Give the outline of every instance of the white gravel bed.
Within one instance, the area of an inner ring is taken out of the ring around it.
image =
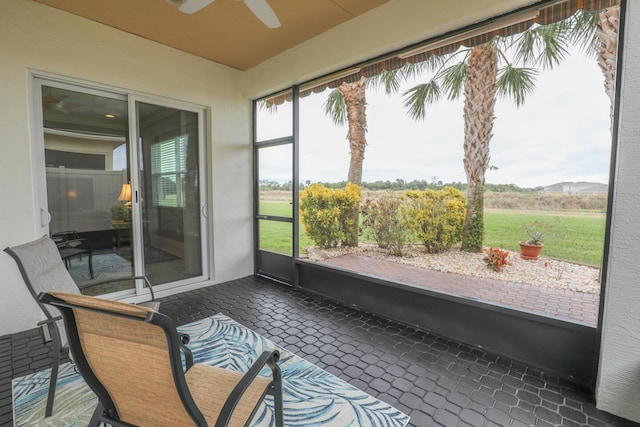
[[[371,244],[360,244],[358,248],[342,247],[328,249],[308,248],[309,260],[316,261],[348,254],[353,254],[375,258],[438,271],[455,273],[492,279],[575,291],[587,293],[600,293],[600,269],[588,266],[542,257],[534,261],[521,259],[519,252],[509,252],[508,265],[501,271],[497,272],[488,267],[483,260],[484,254],[462,252],[455,248],[440,254],[429,254],[424,251],[424,247],[416,245],[406,249],[402,257],[390,255],[388,251]]]

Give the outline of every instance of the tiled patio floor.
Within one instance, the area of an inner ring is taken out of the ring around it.
[[[632,423],[598,411],[588,393],[569,382],[547,375],[535,369],[480,350],[286,287],[252,277],[241,279],[163,299],[161,310],[182,324],[221,312],[341,378],[404,411],[412,417],[411,425],[418,427],[434,425],[453,426],[554,426],[638,426]],[[47,367],[48,351],[43,345],[37,329],[11,336],[0,337],[0,426],[12,425],[10,379]]]
[[[597,323],[599,300],[600,295],[517,283],[494,280],[488,278],[467,276],[430,270],[359,255],[345,255],[327,259],[321,263],[337,267],[399,282],[415,285],[456,295],[508,306],[532,312],[585,323],[594,327]]]

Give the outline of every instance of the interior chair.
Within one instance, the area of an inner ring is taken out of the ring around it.
[[[20,245],[6,248],[5,252],[12,256],[16,262],[27,287],[47,318],[37,324],[43,331],[45,341],[53,340],[53,352],[52,371],[45,414],[48,418],[52,413],[58,370],[61,354],[68,354],[67,339],[63,322],[57,309],[51,306],[41,304],[36,297],[42,292],[53,291],[77,294],[82,293],[65,267],[56,243],[50,237],[45,236],[37,240]],[[155,298],[151,284],[145,276],[133,276],[114,280],[97,282],[83,287],[83,289],[90,288],[108,283],[140,279],[150,289],[151,301],[140,304],[158,312],[160,304]]]
[[[92,259],[93,251],[87,239],[81,237],[77,231],[73,230],[51,233],[51,238],[56,244],[60,253],[60,255],[67,269],[70,269],[71,259],[77,257],[81,260],[83,255],[88,255],[88,264],[91,278],[93,279],[94,275]]]
[[[248,425],[265,396],[270,393],[274,398],[274,420],[277,427],[283,427],[281,373],[277,363],[279,356],[278,350],[265,350],[245,374],[227,369],[200,364],[193,364],[193,357],[186,347],[181,346],[181,340],[170,317],[144,307],[78,294],[44,293],[39,296],[40,303],[52,305],[60,310],[68,332],[70,348],[78,370],[100,401],[90,425],[103,422],[116,426],[244,426]],[[258,375],[266,365],[272,370],[270,377]],[[181,359],[181,349],[185,354],[185,368]]]

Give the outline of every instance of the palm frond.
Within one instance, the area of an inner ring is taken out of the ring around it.
[[[544,70],[559,64],[568,54],[568,49],[570,41],[570,28],[566,27],[562,22],[558,23],[539,27],[535,30],[541,41],[541,54],[538,58],[538,62]]]
[[[597,38],[596,33],[600,15],[600,11],[586,11],[580,8],[573,16],[566,20],[566,24],[570,26],[570,38],[573,44],[577,45],[581,49],[589,56],[594,56],[596,53]]]
[[[371,77],[367,79],[367,84],[369,87],[376,88],[380,86],[384,86],[386,94],[390,94],[395,93],[399,90],[401,82],[405,79],[405,75],[401,67],[400,69],[384,70],[376,76]]]
[[[571,26],[564,21],[560,21],[552,24],[541,26],[536,26],[515,36],[513,44],[515,51],[515,62],[519,64],[526,65],[540,66],[546,69],[551,68],[561,62],[568,53],[568,47],[571,40]]]
[[[428,82],[421,84],[409,89],[403,93],[404,101],[404,106],[407,107],[409,116],[416,120],[423,120],[426,116],[426,107],[434,103],[440,99],[442,95],[442,91],[436,79],[433,79]]]
[[[432,69],[436,61],[429,60],[425,61],[412,63],[412,62],[405,63],[400,69],[400,79],[406,81],[416,77],[424,78],[424,76],[428,74],[432,74]]]
[[[344,100],[343,94],[337,89],[333,89],[329,94],[323,106],[325,114],[331,117],[335,125],[342,125],[347,123],[347,117],[346,104]]]
[[[459,98],[463,90],[468,68],[467,61],[462,61],[441,71],[437,77],[442,83],[442,90],[446,93],[449,100],[453,100]]]
[[[536,69],[526,68],[518,68],[509,64],[499,70],[497,79],[498,91],[498,95],[502,97],[507,97],[512,99],[517,107],[523,105],[525,99],[528,94],[532,93],[535,88],[535,78],[537,74]]]
[[[405,64],[403,68],[407,77],[418,76],[426,72],[436,72],[441,69],[446,62],[450,60],[451,57],[455,56],[455,53],[451,54],[441,55],[432,54],[427,57],[424,61],[414,63],[410,62]]]

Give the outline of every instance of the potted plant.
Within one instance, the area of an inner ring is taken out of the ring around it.
[[[551,230],[551,225],[543,223],[539,221],[535,221],[531,223],[523,225],[523,228],[529,238],[528,240],[519,242],[521,254],[521,257],[526,260],[537,260],[544,246],[542,242],[544,238]]]
[[[121,226],[127,227],[131,221],[131,208],[127,206],[123,205],[115,205],[110,208],[111,214],[111,222],[114,227]]]

